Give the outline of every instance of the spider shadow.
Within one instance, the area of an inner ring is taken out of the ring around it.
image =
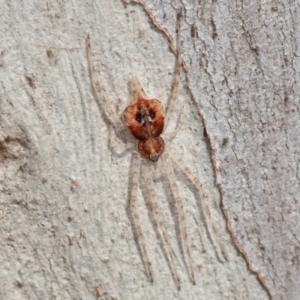
[[[127,131],[126,133],[126,128],[122,128],[118,130],[114,128],[114,129],[109,129],[108,148],[112,154],[118,157],[118,158],[122,158],[124,157],[134,149],[135,145],[134,141],[131,137],[131,140],[130,138]],[[118,145],[118,147],[123,148],[119,151],[116,147],[116,145],[113,145],[113,139],[111,131],[112,130],[116,133],[113,133],[116,135],[117,139],[120,139],[120,141],[117,140],[115,143],[117,142],[118,143],[131,144],[131,147],[127,147],[123,145]],[[127,135],[128,137],[123,138],[124,141],[125,139],[125,142],[121,140],[121,138],[122,134],[126,136]]]
[[[129,138],[129,134],[124,124],[121,116],[119,117],[120,121],[120,124],[114,124],[105,111],[105,109],[101,103],[101,99],[99,99],[99,97],[95,89],[92,78],[93,78],[91,72],[90,68],[88,68],[89,77],[91,78],[90,82],[90,86],[92,91],[92,96],[96,103],[101,116],[104,121],[107,125],[112,127],[115,132],[116,137],[122,141],[124,143],[128,142]],[[104,93],[106,92],[102,91],[103,95],[102,96],[106,98]],[[119,154],[114,151],[113,152],[117,154]],[[111,141],[110,144],[108,145],[111,145]]]
[[[168,257],[167,252],[164,245],[163,238],[160,233],[158,229],[158,225],[155,219],[154,213],[151,204],[149,200],[150,198],[150,194],[146,186],[145,180],[141,174],[139,181],[139,187],[141,191],[145,204],[147,208],[147,214],[154,232],[166,261],[170,270],[174,280],[175,280],[175,276],[172,269],[170,261]],[[130,206],[130,202],[132,187],[132,165],[133,161],[131,161],[131,165],[129,171],[129,181],[127,193],[127,199],[128,199],[126,207],[126,213],[130,222],[133,234],[134,240],[138,250],[138,252],[144,267],[144,270],[146,270],[146,263],[141,247],[139,237],[135,223],[133,213]],[[142,166],[140,164],[140,170],[142,170]],[[145,240],[146,248],[148,246]]]
[[[214,249],[215,255],[219,262],[224,262],[224,261],[220,256],[220,255],[216,249],[217,249],[214,242],[209,229],[208,227],[209,225],[204,213],[204,210],[201,203],[201,198],[200,193],[195,185],[184,173],[176,164],[172,164],[175,166],[174,171],[175,173],[179,174],[180,177],[183,182],[188,188],[192,193],[194,196],[199,214],[200,218],[200,220],[203,220],[203,222],[206,234],[210,242]],[[206,197],[207,198],[203,201],[207,201],[208,198]]]
[[[151,196],[146,185],[146,180],[143,176],[143,175],[139,178],[141,178],[140,183],[140,187],[144,200],[145,204],[147,208],[147,214],[154,232],[155,232],[156,240],[159,241],[159,245],[161,249],[165,259],[168,265],[168,267],[172,275],[175,282],[176,282],[175,274],[173,274],[173,272],[170,259],[168,256],[165,244],[164,243],[163,237],[161,233],[159,231],[159,226],[155,218],[153,209],[149,199],[150,199]],[[155,168],[159,162],[151,162],[147,160],[147,161],[144,162],[147,164],[155,164]],[[153,182],[154,188],[156,185],[156,181],[158,180],[155,180],[156,176],[153,177],[155,178],[151,178]],[[151,166],[144,166],[144,168],[148,168]],[[141,170],[143,169],[142,162],[141,164]],[[159,177],[163,176],[162,175],[161,173]],[[155,200],[158,201],[157,197]],[[162,223],[165,225],[165,222]],[[173,251],[172,249],[171,247],[171,251]],[[157,208],[160,209],[160,207]]]
[[[133,186],[132,178],[133,176],[132,172],[133,168],[132,167],[133,163],[133,159],[131,159],[130,165],[128,173],[128,177],[129,181],[128,180],[127,197],[127,201],[126,208],[125,208],[128,219],[129,219],[133,235],[133,238],[138,250],[138,252],[145,270],[147,269],[146,264],[146,262],[144,258],[142,250],[140,245],[139,240],[137,229],[135,225],[133,213],[131,209],[130,202],[131,197],[131,193]],[[148,276],[147,274],[144,275]]]
[[[98,100],[98,95],[95,89],[93,82],[93,77],[91,73],[90,67],[89,66],[88,70],[90,81],[89,79],[91,91],[92,91],[93,98],[95,101],[97,105],[100,112],[102,119],[106,122],[104,123],[110,124],[112,123],[108,117],[107,116],[104,109],[101,104],[99,98]]]
[[[177,243],[179,247],[180,253],[183,259],[184,264],[187,271],[188,271],[188,266],[184,251],[183,241],[181,237],[181,231],[180,224],[179,211],[174,197],[171,190],[170,184],[171,184],[166,175],[160,174],[163,179],[162,178],[162,183],[164,191],[166,191],[167,198],[167,202],[170,210],[174,225],[176,236]],[[186,211],[183,212],[186,214]]]

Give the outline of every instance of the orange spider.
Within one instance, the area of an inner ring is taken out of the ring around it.
[[[154,175],[154,164],[162,164],[162,169],[166,177],[168,178],[173,196],[178,208],[182,239],[183,239],[188,260],[188,269],[190,278],[193,284],[195,284],[195,278],[186,226],[184,207],[174,173],[173,162],[178,166],[197,189],[199,191],[201,202],[206,220],[210,224],[209,228],[212,239],[219,252],[226,258],[226,254],[217,236],[217,232],[208,207],[202,185],[198,178],[186,167],[181,158],[169,144],[166,152],[165,142],[161,135],[170,117],[178,91],[178,87],[180,80],[181,56],[180,33],[180,26],[178,26],[178,40],[177,59],[175,79],[166,114],[160,101],[156,99],[149,99],[143,89],[137,77],[132,76],[132,97],[133,103],[125,108],[124,113],[124,120],[131,133],[138,141],[138,153],[133,153],[133,157],[131,166],[132,182],[132,187],[130,195],[130,205],[144,259],[146,270],[150,281],[153,282],[153,273],[146,246],[144,235],[136,207],[136,200],[139,183],[141,164],[141,158],[150,161],[149,166],[149,171],[142,175],[145,179],[147,183],[147,187],[150,197],[149,201],[151,205],[162,239],[164,243],[176,285],[180,290],[180,281],[177,270],[175,266],[174,257],[169,238],[162,216],[158,207],[153,179]],[[122,122],[115,112],[111,109],[98,81],[92,59],[90,39],[87,36],[87,50],[89,66],[94,90],[108,117],[117,129]],[[183,111],[181,109],[180,118],[177,126],[173,132],[164,136],[167,140],[172,138],[177,134],[183,123],[181,119]]]

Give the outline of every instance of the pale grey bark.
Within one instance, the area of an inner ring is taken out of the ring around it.
[[[296,299],[299,294],[299,192],[298,167],[299,144],[297,136],[299,125],[298,3],[256,4],[196,1],[175,1],[170,4],[151,1],[140,4],[101,0],[97,1],[25,2],[1,1],[0,62],[1,101],[0,130],[0,240],[0,299],[152,299],[268,299],[268,293],[275,299]],[[129,207],[129,172],[131,150],[119,156],[119,144],[112,148],[109,142],[110,132],[103,108],[98,106],[92,91],[86,58],[85,37],[90,34],[94,59],[102,86],[112,108],[120,115],[130,100],[129,80],[132,74],[138,76],[147,94],[166,103],[174,76],[175,56],[167,40],[176,38],[176,14],[181,8],[183,16],[182,33],[183,56],[189,81],[187,87],[184,78],[170,125],[171,129],[176,123],[181,106],[185,107],[184,126],[171,143],[191,170],[203,181],[220,238],[228,253],[229,261],[224,263],[219,259],[207,233],[195,189],[180,172],[176,173],[185,205],[189,235],[196,274],[196,286],[191,285],[181,244],[177,212],[167,184],[159,177],[156,182],[158,197],[167,228],[182,284],[182,291],[177,291],[150,209],[145,204],[143,193],[139,192],[137,204],[154,273],[153,285],[147,278]],[[209,139],[204,137],[203,120]],[[225,210],[220,209],[221,200]]]

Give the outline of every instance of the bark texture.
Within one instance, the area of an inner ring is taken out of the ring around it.
[[[269,299],[298,299],[299,293],[299,165],[299,45],[299,4],[295,1],[260,3],[254,0],[248,3],[224,1],[173,1],[169,3],[151,1],[129,2],[121,1],[25,1],[1,1],[0,64],[0,242],[0,299]],[[154,284],[148,281],[129,204],[130,183],[129,170],[132,151],[121,152],[121,145],[109,140],[112,134],[103,106],[98,104],[92,91],[85,46],[86,35],[90,35],[94,60],[102,87],[112,108],[120,115],[130,101],[129,81],[133,74],[139,78],[147,94],[166,104],[174,78],[176,26],[176,15],[182,11],[182,48],[187,78],[182,79],[175,109],[170,121],[170,129],[175,127],[181,107],[185,107],[183,128],[171,142],[186,164],[203,183],[220,238],[230,258],[226,263],[218,257],[208,234],[195,188],[178,169],[176,175],[184,203],[196,277],[195,287],[189,280],[179,227],[178,213],[166,181],[161,176],[156,176],[157,198],[170,238],[181,282],[181,291],[177,291],[168,260],[143,188],[146,183],[141,176],[137,205],[154,274]]]

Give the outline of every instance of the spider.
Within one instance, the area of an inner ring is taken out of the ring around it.
[[[168,178],[173,197],[176,203],[179,214],[180,230],[187,258],[187,266],[190,279],[193,284],[196,284],[191,254],[186,225],[184,207],[176,180],[173,165],[175,164],[185,175],[196,188],[200,195],[201,203],[212,241],[218,251],[226,260],[226,254],[218,238],[216,227],[205,199],[206,199],[202,184],[199,180],[184,163],[181,158],[170,145],[166,145],[165,141],[172,139],[180,129],[183,123],[182,119],[183,109],[181,109],[178,123],[174,131],[161,137],[164,129],[167,125],[177,96],[180,79],[180,72],[182,63],[181,56],[180,21],[180,15],[178,15],[177,42],[177,61],[175,69],[175,78],[173,86],[166,111],[166,114],[160,101],[156,99],[149,99],[141,85],[137,77],[133,76],[131,80],[132,98],[132,104],[126,107],[123,114],[123,120],[111,109],[99,83],[95,70],[92,58],[91,43],[88,35],[86,41],[88,63],[92,84],[97,100],[105,111],[106,116],[114,126],[114,131],[125,125],[138,142],[137,149],[132,155],[132,160],[130,173],[132,176],[130,196],[130,207],[137,233],[147,275],[151,283],[153,283],[153,273],[146,246],[144,234],[136,207],[136,201],[140,178],[141,168],[142,162],[149,168],[142,176],[146,183],[146,187],[148,191],[150,205],[152,209],[167,255],[172,273],[178,290],[180,290],[180,282],[168,233],[164,224],[162,215],[159,209],[156,195],[156,191],[153,180],[155,168],[163,171],[165,177]],[[118,135],[114,132],[114,139]]]

